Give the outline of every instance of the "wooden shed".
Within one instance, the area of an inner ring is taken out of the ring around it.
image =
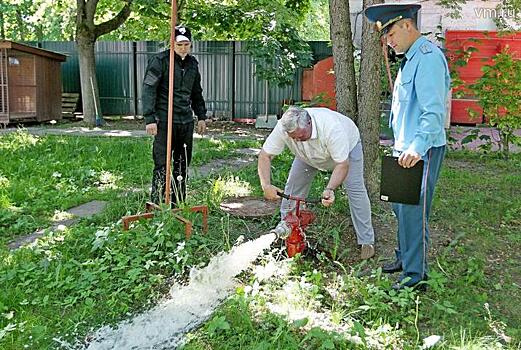
[[[0,123],[6,124],[12,122],[61,120],[61,95],[62,85],[60,64],[67,59],[64,55],[49,51],[9,41],[0,40]]]

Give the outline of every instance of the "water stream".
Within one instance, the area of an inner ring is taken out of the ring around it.
[[[247,242],[235,247],[228,253],[223,253],[213,257],[207,266],[201,269],[193,269],[190,273],[189,285],[183,286],[174,285],[170,290],[171,298],[147,311],[121,323],[115,328],[105,326],[93,333],[94,341],[88,346],[87,350],[100,350],[119,349],[123,350],[154,349],[174,349],[182,343],[184,334],[201,324],[211,315],[214,310],[228,295],[235,284],[234,277],[247,268],[264,250],[268,248],[275,238],[274,234],[267,234],[255,240]]]

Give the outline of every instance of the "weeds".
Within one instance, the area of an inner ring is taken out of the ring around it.
[[[346,241],[347,201],[340,195],[333,211],[316,207],[317,219],[309,234],[323,245],[317,258],[301,257],[291,260],[263,258],[253,272],[242,275],[235,295],[224,303],[202,328],[187,337],[187,349],[418,349],[429,335],[439,335],[437,347],[445,349],[517,349],[521,338],[520,329],[519,231],[521,159],[513,154],[509,163],[464,153],[450,154],[442,174],[431,218],[432,236],[437,255],[431,262],[427,293],[420,294],[409,288],[397,292],[389,289],[395,277],[382,274],[378,262],[350,263],[343,260],[353,248]],[[33,228],[45,226],[53,216],[58,218],[69,205],[91,199],[106,199],[109,203],[104,213],[63,231],[49,231],[37,244],[10,253],[0,250],[0,346],[5,349],[57,347],[52,338],[83,339],[93,327],[115,323],[156,303],[174,278],[182,280],[190,268],[204,264],[219,251],[228,250],[237,240],[258,237],[278,221],[277,215],[265,221],[244,221],[219,212],[218,205],[223,197],[240,193],[261,194],[254,164],[240,171],[228,171],[210,178],[190,179],[188,203],[208,204],[211,210],[209,235],[200,235],[196,217],[195,234],[187,242],[180,223],[164,214],[151,221],[136,222],[131,231],[122,232],[117,221],[122,215],[142,211],[151,168],[149,143],[144,140],[99,139],[57,137],[33,138],[19,135],[0,139],[0,153],[7,161],[0,170],[0,226],[4,239]],[[243,144],[201,140],[198,156],[200,162],[226,155]],[[284,184],[292,157],[285,153],[274,160],[274,184]],[[327,176],[318,174],[311,195],[319,195]],[[393,218],[379,208],[374,214],[386,222]]]

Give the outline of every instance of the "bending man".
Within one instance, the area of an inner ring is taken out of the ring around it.
[[[362,146],[358,129],[351,119],[341,114],[326,108],[303,108],[292,106],[282,117],[266,140],[260,153],[258,161],[258,171],[262,188],[266,199],[273,200],[278,198],[277,191],[283,192],[271,184],[271,161],[273,157],[279,154],[287,147],[295,156],[289,175],[284,192],[288,194],[300,197],[307,197],[313,180],[318,170],[332,171],[329,181],[322,195],[322,204],[327,207],[333,204],[335,200],[335,190],[343,184],[348,196],[351,216],[358,242],[361,247],[361,259],[368,259],[374,256],[374,232],[371,219],[371,208],[364,182],[363,173],[363,157]],[[295,202],[283,199],[281,206],[281,222],[271,231],[281,237],[289,235],[290,229],[284,220],[285,216],[295,208]]]

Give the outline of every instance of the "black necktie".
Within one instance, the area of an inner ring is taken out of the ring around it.
[[[407,57],[405,56],[404,56],[401,62],[400,69],[401,70],[403,70],[403,68],[405,65],[407,61]]]

